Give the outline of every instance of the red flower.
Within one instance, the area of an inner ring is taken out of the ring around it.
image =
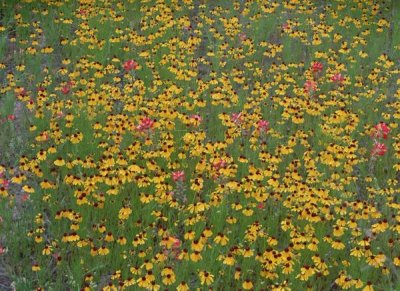
[[[137,130],[142,131],[150,129],[154,126],[154,121],[148,117],[144,117],[141,121],[141,122],[136,128]]]
[[[7,118],[9,121],[12,121],[16,119],[16,116],[13,114],[9,114]]]
[[[28,200],[30,196],[30,195],[26,193],[21,196],[21,201],[24,202]]]
[[[61,92],[64,94],[68,94],[70,91],[70,86],[66,85],[61,88]]]
[[[241,123],[243,120],[241,111],[240,113],[232,113],[231,115],[231,119],[233,122],[234,123],[237,125],[241,124]]]
[[[371,153],[371,156],[375,157],[376,156],[382,156],[387,152],[387,148],[385,144],[381,143],[375,143]]]
[[[123,65],[123,66],[126,71],[135,70],[137,69],[138,65],[139,64],[135,62],[135,61],[131,59],[132,60],[127,60]]]
[[[376,125],[375,125],[373,130],[371,134],[371,137],[374,138],[382,138],[387,139],[387,137],[390,131],[390,129],[386,123],[382,122],[381,122]]]
[[[313,62],[312,66],[311,67],[311,68],[314,73],[317,73],[322,72],[323,68],[323,64],[319,62]]]
[[[246,33],[242,32],[238,34],[238,36],[239,40],[243,42],[244,41],[248,38],[247,37]]]
[[[344,80],[344,78],[341,73],[337,73],[335,74],[331,77],[331,81],[339,84],[342,84]]]
[[[185,178],[184,172],[182,171],[176,171],[172,173],[172,177],[175,182],[179,182],[177,181],[183,182]]]
[[[258,120],[257,126],[259,131],[262,132],[267,132],[269,129],[269,122],[265,120],[260,120],[259,122]]]
[[[281,27],[282,27],[283,31],[284,30],[290,29],[290,27],[288,23],[286,22],[284,23],[283,23]]]
[[[8,180],[3,180],[1,183],[4,188],[7,189],[8,189],[9,185],[10,185],[10,181]]]
[[[176,249],[180,248],[181,244],[181,242],[178,238],[174,238],[174,242],[172,247],[174,248],[172,249]]]
[[[219,160],[213,163],[214,168],[217,170],[218,170],[225,167],[227,164],[224,160],[220,159]]]
[[[311,80],[307,80],[304,85],[304,89],[306,93],[314,92],[317,88],[317,84],[316,82]]]

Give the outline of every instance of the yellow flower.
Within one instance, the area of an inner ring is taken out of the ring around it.
[[[332,242],[332,248],[336,249],[337,250],[341,250],[345,248],[345,245],[339,240],[335,240],[333,241]]]
[[[227,244],[229,240],[228,237],[221,233],[217,233],[219,234],[214,238],[214,242],[221,245],[222,246],[228,245]]]
[[[206,271],[201,271],[200,273],[199,271],[199,276],[201,283],[201,285],[209,285],[213,283],[214,279],[214,275],[211,274]]]
[[[350,255],[355,257],[359,258],[363,256],[363,252],[360,247],[356,247],[352,249],[350,253]]]
[[[35,192],[34,188],[28,185],[26,185],[21,188],[27,193],[33,193]]]
[[[42,254],[45,255],[50,255],[52,251],[52,247],[48,245],[46,245],[42,251]]]
[[[162,281],[164,285],[169,285],[173,284],[176,280],[175,275],[173,274],[168,274],[164,276],[163,275]]]
[[[295,277],[298,278],[302,281],[306,281],[308,280],[310,276],[314,275],[315,271],[314,268],[311,267],[307,265],[306,265],[302,267],[301,266],[300,274],[299,274]]]
[[[132,212],[132,210],[128,207],[124,207],[122,208],[121,208],[119,212],[118,217],[121,220],[127,220]]]
[[[379,254],[377,255],[372,255],[368,257],[367,258],[367,263],[372,266],[376,268],[382,267],[386,259],[386,256],[383,254]]]
[[[204,245],[198,240],[193,240],[191,244],[192,251],[193,250],[199,252],[201,252],[203,249]]]
[[[254,212],[251,208],[247,207],[241,212],[246,216],[252,216]]]
[[[145,288],[149,288],[150,284],[150,282],[148,281],[146,276],[142,276],[144,277],[139,278],[136,283],[137,283],[139,287]]]
[[[248,279],[243,282],[242,286],[244,290],[249,290],[253,288],[253,282],[252,284],[251,280]]]
[[[188,291],[189,289],[189,287],[187,283],[183,281],[177,286],[177,291]]]
[[[223,264],[227,265],[232,266],[235,264],[235,260],[233,256],[231,256],[233,255],[229,253],[224,259],[223,262]]]
[[[394,258],[393,263],[395,266],[400,266],[400,256],[398,256]]]
[[[237,222],[237,218],[233,217],[234,216],[230,216],[226,218],[226,222],[230,224],[235,224]]]
[[[184,239],[187,240],[193,240],[195,236],[195,232],[192,230],[190,230],[184,234]]]
[[[59,166],[59,167],[65,165],[65,161],[60,157],[59,157],[54,161],[54,165]]]
[[[200,252],[194,251],[196,252],[191,253],[190,256],[191,261],[196,262],[200,261],[201,259],[202,261],[202,257]]]
[[[38,265],[40,264],[35,263],[31,266],[33,267],[31,268],[33,272],[37,272],[41,270],[40,266]]]
[[[373,291],[374,290],[373,286],[371,282],[367,282],[366,286],[364,287],[362,291]]]

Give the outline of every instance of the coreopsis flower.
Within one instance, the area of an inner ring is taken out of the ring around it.
[[[371,137],[376,139],[379,138],[387,139],[389,132],[390,134],[390,129],[386,123],[382,122],[381,122],[376,125],[375,125],[371,134]]]
[[[307,281],[309,278],[310,277],[315,274],[315,271],[313,267],[306,265],[302,267],[301,266],[300,274],[299,274],[295,277],[298,278],[302,281]]]
[[[138,66],[138,63],[131,59],[124,62],[123,66],[126,71],[136,70]]]
[[[185,175],[183,171],[176,171],[172,173],[172,178],[174,182],[183,182],[185,178]]]
[[[31,267],[32,271],[36,272],[41,270],[40,266],[38,265],[40,264],[35,263],[33,264],[32,265],[32,269]]]
[[[192,126],[199,126],[202,120],[202,117],[198,114],[194,114],[190,116],[190,122]]]
[[[322,72],[323,68],[323,64],[319,62],[313,62],[312,66],[311,67],[311,68],[313,72],[313,73],[317,73]]]
[[[201,285],[209,285],[213,283],[214,279],[214,275],[206,271],[201,271],[199,274],[200,282],[201,280]]]
[[[253,289],[254,286],[251,280],[248,279],[244,281],[242,285],[242,286],[244,290],[248,290]]]
[[[189,287],[187,283],[183,281],[177,286],[177,291],[188,291],[189,289]]]
[[[366,284],[366,286],[361,290],[364,291],[373,291],[374,289],[372,284],[369,280]]]
[[[382,156],[387,152],[387,148],[385,144],[376,142],[375,144],[374,142],[373,150],[372,148],[371,155],[373,157],[378,156]]]

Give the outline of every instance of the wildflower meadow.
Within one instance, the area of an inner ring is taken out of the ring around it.
[[[0,290],[290,290],[400,290],[400,59],[400,0],[123,0],[0,0]]]

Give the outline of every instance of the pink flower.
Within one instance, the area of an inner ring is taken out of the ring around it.
[[[344,78],[341,73],[337,73],[335,74],[331,77],[331,81],[339,84],[342,84],[344,80]]]
[[[312,66],[311,67],[311,68],[314,73],[317,73],[322,72],[323,68],[323,64],[319,62],[313,62]]]
[[[172,246],[173,249],[176,249],[180,248],[181,244],[181,242],[178,238],[174,238],[174,242]]]
[[[24,202],[28,200],[30,196],[30,195],[26,193],[21,196],[21,201]]]
[[[6,254],[7,249],[2,246],[0,246],[0,255],[4,254],[5,252]]]
[[[141,121],[141,122],[136,128],[137,130],[142,131],[150,129],[154,126],[154,121],[148,117],[144,117]]]
[[[66,95],[67,94],[70,92],[70,86],[66,85],[61,88],[61,92]]]
[[[262,209],[264,208],[264,203],[260,202],[259,204],[258,202],[257,208]]]
[[[176,171],[172,173],[172,178],[174,181],[175,182],[183,182],[185,178],[185,176],[184,171]]]
[[[289,29],[290,27],[288,23],[286,22],[282,24],[282,29],[285,30]]]
[[[137,64],[134,60],[126,60],[128,61],[124,62],[123,66],[126,71],[136,70],[138,66],[138,62]]]
[[[224,160],[220,159],[218,161],[213,163],[214,168],[216,168],[218,170],[225,167],[227,163]]]
[[[8,189],[9,185],[10,185],[10,181],[6,179],[1,182],[2,186],[6,189]]]
[[[16,118],[17,117],[13,114],[9,114],[7,117],[8,120],[11,121],[15,120]]]
[[[247,37],[246,33],[242,32],[238,34],[238,37],[240,41],[244,41],[248,38]]]
[[[387,152],[387,148],[385,144],[381,143],[375,143],[371,153],[371,156],[375,157],[376,156],[382,156]]]
[[[314,92],[317,88],[317,84],[316,82],[311,80],[307,80],[304,85],[304,89],[306,93],[310,93]]]
[[[262,132],[267,132],[269,129],[269,122],[265,120],[260,120],[259,122],[258,120],[257,126],[259,131]]]
[[[382,122],[381,122],[376,125],[375,125],[373,130],[371,134],[371,137],[374,138],[380,138],[387,139],[387,137],[390,131],[390,129],[386,123]]]
[[[242,114],[241,112],[239,113],[233,113],[231,114],[231,118],[232,122],[236,124],[236,125],[241,124],[242,120],[243,122],[242,118]]]

